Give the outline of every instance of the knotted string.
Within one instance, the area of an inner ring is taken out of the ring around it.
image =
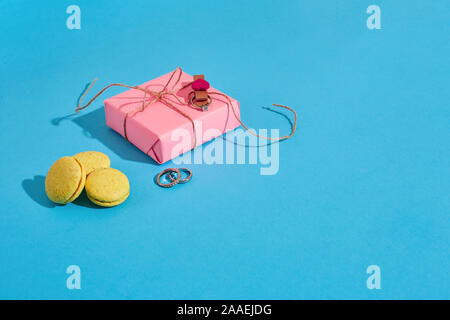
[[[93,86],[97,79],[95,79],[84,93],[81,98],[75,111],[78,112],[86,108],[104,92],[111,87],[116,86],[139,90],[144,92],[144,95],[141,108],[134,113],[134,115],[139,112],[143,111],[149,106],[153,103],[160,101],[185,117],[191,122],[193,128],[194,134],[194,149],[197,145],[197,140],[194,120],[188,115],[184,112],[172,104],[165,96],[173,96],[181,106],[185,104],[172,92],[181,79],[182,71],[180,67],[173,71],[169,79],[161,91],[155,91],[144,88],[137,86],[129,86],[124,84],[116,83],[111,84],[107,86],[98,92],[88,103],[83,106],[81,106],[84,97],[87,93]],[[128,142],[127,129],[127,122],[130,112],[127,112],[125,116],[123,124],[124,136]],[[170,83],[174,77],[178,72],[178,76],[176,82],[174,83],[169,91],[167,90]],[[148,94],[154,99],[147,103],[146,102],[146,95]]]
[[[174,90],[180,81],[182,73],[182,69],[179,67],[173,71],[169,79],[164,86],[162,90],[158,91],[151,90],[137,86],[129,86],[124,84],[116,83],[111,84],[105,87],[96,94],[88,103],[83,106],[81,106],[83,99],[93,86],[97,79],[95,79],[81,97],[75,110],[76,113],[86,108],[104,92],[111,87],[116,86],[139,90],[144,92],[141,108],[137,110],[136,109],[133,115],[142,112],[152,104],[159,101],[182,115],[190,121],[192,125],[194,134],[194,149],[197,145],[197,135],[194,120],[188,115],[177,107],[173,105],[172,101],[167,98],[173,96],[179,105],[189,106],[177,97]],[[286,109],[290,111],[294,114],[295,119],[289,135],[276,138],[261,136],[250,130],[240,119],[230,98],[226,95],[220,92],[213,92],[207,91],[212,100],[214,95],[218,95],[224,97],[227,101],[227,105],[231,107],[233,114],[236,119],[244,129],[254,136],[265,140],[278,141],[285,140],[293,136],[295,132],[297,123],[297,114],[293,109],[287,106],[276,104],[272,104],[274,106]],[[131,112],[127,112],[123,121],[124,138],[128,141],[126,126],[127,126],[127,120]],[[177,73],[178,75],[175,81],[169,91],[168,89],[171,82]],[[189,86],[193,83],[190,82],[180,88],[180,90]],[[147,103],[147,94],[153,98]]]

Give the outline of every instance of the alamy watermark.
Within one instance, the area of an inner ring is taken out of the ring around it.
[[[381,270],[379,266],[377,265],[369,265],[366,270],[367,274],[371,274],[370,275],[367,280],[366,283],[367,288],[371,290],[376,289],[381,289]]]
[[[81,289],[81,270],[79,266],[77,265],[71,265],[67,267],[66,272],[66,273],[70,275],[67,279],[66,281],[66,285],[67,289],[72,290],[76,289],[79,290]]]
[[[77,30],[81,29],[81,10],[79,6],[75,5],[69,5],[66,10],[66,13],[69,14],[69,15],[66,21],[66,25],[69,30],[77,29]]]
[[[379,6],[377,5],[371,5],[367,8],[366,13],[371,15],[366,19],[366,25],[369,30],[380,29],[381,29],[381,10]]]
[[[194,121],[197,142],[214,140],[208,144],[204,145],[197,143],[199,146],[190,152],[194,143],[194,138],[192,129],[179,128],[171,132],[172,150],[171,156],[175,165],[192,164],[224,164],[228,165],[237,164],[243,164],[260,165],[260,175],[274,175],[278,173],[280,161],[279,156],[279,142],[267,140],[260,137],[268,137],[268,129],[250,129],[253,133],[259,136],[259,138],[248,131],[239,128],[220,137],[224,132],[216,128],[212,128],[202,131],[202,121]],[[276,140],[279,138],[279,129],[271,129],[269,138]]]

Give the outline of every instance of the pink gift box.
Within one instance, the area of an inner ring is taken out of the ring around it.
[[[207,111],[202,111],[192,106],[189,102],[189,93],[193,92],[190,86],[182,88],[187,84],[193,81],[193,77],[183,71],[180,80],[172,91],[182,103],[181,105],[173,96],[168,95],[164,97],[174,106],[193,120],[195,124],[195,129],[189,118],[160,101],[155,100],[147,107],[143,111],[139,112],[143,104],[144,92],[136,89],[131,89],[110,98],[104,100],[106,120],[108,126],[125,137],[124,122],[126,116],[126,136],[129,141],[160,164],[164,163],[194,148],[194,142],[198,146],[236,128],[240,125],[228,103],[226,98],[219,95],[211,95],[212,101]],[[171,72],[141,85],[139,87],[158,92],[162,90],[173,72]],[[188,136],[191,142],[180,147],[180,132]],[[240,117],[239,102],[229,97],[232,103],[237,116]],[[155,98],[147,94],[145,98],[148,103]],[[211,87],[207,92],[220,92]],[[172,79],[171,84],[177,81]],[[195,131],[196,141],[194,137]]]

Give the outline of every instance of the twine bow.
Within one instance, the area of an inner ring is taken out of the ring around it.
[[[124,84],[116,83],[111,84],[105,87],[96,94],[88,103],[83,106],[81,106],[84,97],[91,89],[97,80],[97,78],[93,81],[81,97],[75,112],[78,112],[86,108],[104,92],[108,89],[114,86],[118,86],[143,91],[144,93],[141,107],[137,110],[134,111],[133,115],[142,112],[152,104],[158,102],[160,102],[182,115],[191,122],[194,134],[194,142],[193,149],[197,146],[196,130],[194,120],[187,114],[174,105],[174,102],[169,99],[170,96],[175,99],[177,104],[184,106],[189,106],[189,104],[182,101],[177,97],[175,89],[181,80],[182,71],[181,67],[179,67],[173,71],[163,89],[159,91],[152,90],[138,86],[129,86]],[[273,106],[284,108],[291,111],[294,115],[295,119],[289,135],[276,138],[261,136],[253,132],[242,122],[237,114],[231,99],[226,95],[220,92],[207,91],[212,100],[216,96],[222,96],[227,100],[227,104],[232,110],[234,116],[243,128],[253,135],[259,138],[272,141],[280,141],[292,137],[296,130],[297,118],[296,112],[291,107],[275,104]],[[125,139],[129,142],[127,135],[127,120],[132,112],[127,112],[124,119],[123,126]],[[179,90],[183,89],[193,84],[190,82],[180,88]],[[171,82],[176,77],[176,81],[170,86]],[[147,100],[147,94],[151,97],[149,102]]]

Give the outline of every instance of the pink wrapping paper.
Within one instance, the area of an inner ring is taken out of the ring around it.
[[[104,101],[107,125],[125,137],[124,126],[124,121],[127,114],[126,133],[129,141],[160,164],[167,162],[185,152],[192,150],[194,146],[194,130],[190,120],[160,101],[154,102],[141,112],[137,112],[142,106],[144,92],[136,89],[130,89]],[[190,86],[183,89],[180,89],[186,84],[193,81],[193,77],[183,71],[180,81],[173,91],[180,100],[186,104],[180,105],[173,97],[167,96],[168,100],[178,109],[188,115],[195,123],[195,130],[198,146],[223,134],[238,127],[240,124],[233,113],[225,98],[218,95],[212,95],[212,101],[207,111],[197,110],[189,104],[188,95],[192,90]],[[138,86],[155,91],[161,91],[169,79],[172,72]],[[177,129],[181,129],[190,136],[191,143],[185,144],[180,149],[180,136],[177,140]],[[239,103],[230,97],[232,103],[238,117],[240,116]],[[211,87],[207,92],[220,92]],[[147,95],[146,100],[154,99]]]

